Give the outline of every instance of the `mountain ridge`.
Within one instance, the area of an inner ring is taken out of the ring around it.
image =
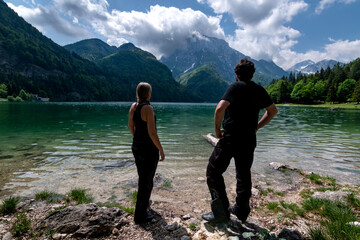
[[[196,38],[195,37],[187,39],[187,47],[183,49],[179,49],[173,52],[171,55],[160,58],[160,61],[167,65],[172,71],[175,78],[186,72],[187,70],[194,69],[206,63],[213,63],[222,78],[229,83],[235,81],[235,78],[233,70],[239,60],[245,57],[253,61],[257,70],[254,75],[254,81],[263,85],[270,83],[274,78],[278,78],[284,76],[288,76],[288,73],[274,63],[263,60],[257,61],[230,47],[228,43],[224,40],[212,37]]]

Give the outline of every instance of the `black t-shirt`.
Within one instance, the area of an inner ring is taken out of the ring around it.
[[[270,106],[273,102],[266,91],[263,87],[251,81],[246,82],[242,81],[238,81],[231,84],[221,99],[231,102],[225,112],[224,118],[222,123],[225,130],[225,134],[230,136],[239,135],[239,136],[243,135],[254,134],[257,128],[259,111],[264,108]]]

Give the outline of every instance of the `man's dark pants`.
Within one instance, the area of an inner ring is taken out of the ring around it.
[[[153,187],[153,179],[155,174],[159,159],[159,151],[155,146],[151,147],[145,146],[147,145],[133,143],[132,148],[133,153],[135,158],[135,161],[139,178],[138,183],[138,187],[137,200],[135,210],[134,218],[135,222],[144,222],[146,218],[147,214],[147,209],[149,205],[149,201],[150,197]]]
[[[237,196],[236,199],[235,210],[237,217],[241,220],[245,221],[250,212],[249,202],[251,195],[251,189],[252,185],[251,180],[251,171],[250,171],[253,161],[254,152],[256,145],[256,135],[252,134],[247,137],[242,137],[241,139],[229,136],[226,136],[217,143],[209,160],[206,176],[207,176],[207,182],[212,199],[211,204],[212,211],[216,219],[228,219],[230,215],[228,208],[229,206],[229,201],[226,193],[226,189],[223,176],[222,175],[227,169],[230,163],[230,161],[234,156],[236,171],[236,178],[237,182],[236,189]]]

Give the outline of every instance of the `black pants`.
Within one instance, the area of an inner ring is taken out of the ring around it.
[[[135,222],[143,222],[147,215],[147,208],[149,204],[150,195],[153,188],[153,180],[156,170],[159,159],[159,153],[158,149],[154,146],[150,146],[142,144],[133,143],[132,147],[132,151],[135,158],[135,161],[139,178],[138,181],[138,188],[137,199],[134,218]]]
[[[236,189],[237,194],[235,207],[236,213],[239,219],[246,219],[250,211],[249,200],[251,196],[251,189],[252,185],[251,180],[251,171],[250,171],[253,161],[254,152],[256,145],[256,135],[254,134],[242,141],[230,137],[226,137],[220,140],[214,149],[208,163],[206,177],[207,175],[207,182],[212,199],[211,206],[213,212],[216,218],[221,219],[225,219],[229,218],[230,214],[228,210],[229,205],[229,201],[226,193],[226,189],[223,174],[227,169],[230,163],[231,158],[234,157],[236,170],[236,178],[237,182]]]

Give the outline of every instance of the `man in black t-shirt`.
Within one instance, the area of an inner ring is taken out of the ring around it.
[[[212,197],[211,206],[212,212],[202,215],[203,219],[210,221],[223,222],[227,222],[230,218],[230,213],[236,215],[238,219],[245,222],[250,212],[249,202],[251,195],[251,174],[250,170],[253,162],[254,151],[256,146],[256,132],[261,128],[271,121],[278,111],[265,89],[251,80],[255,71],[254,64],[244,57],[235,67],[236,81],[230,85],[218,104],[215,111],[214,122],[215,120],[215,132],[219,140],[212,153],[207,168],[207,183]],[[235,162],[237,186],[236,184],[236,205],[230,206],[226,193],[224,179],[222,175],[226,170],[230,163],[230,159],[234,157]],[[259,110],[264,108],[267,110],[258,122]],[[221,130],[221,121],[223,126]]]

